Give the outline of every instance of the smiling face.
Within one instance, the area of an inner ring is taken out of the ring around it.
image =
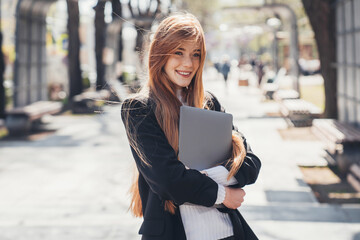
[[[178,89],[189,86],[198,69],[199,69],[201,52],[200,49],[200,44],[195,41],[186,41],[177,48],[175,52],[171,54],[166,63],[164,68],[165,72],[171,81],[175,84]]]

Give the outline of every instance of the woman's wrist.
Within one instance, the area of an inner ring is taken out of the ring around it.
[[[221,204],[225,201],[226,195],[226,191],[225,187],[219,184],[218,185],[218,189],[217,198],[215,202],[215,204]]]

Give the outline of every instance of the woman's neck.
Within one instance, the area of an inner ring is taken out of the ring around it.
[[[181,88],[177,88],[176,91],[176,95],[178,99],[179,99],[182,104],[186,105],[186,102],[184,98],[183,89]]]

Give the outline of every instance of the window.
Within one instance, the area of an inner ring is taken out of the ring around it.
[[[336,5],[337,49],[337,70],[338,87],[337,92],[338,98],[339,120],[360,125],[360,14],[354,14],[360,12],[360,0],[339,0]]]

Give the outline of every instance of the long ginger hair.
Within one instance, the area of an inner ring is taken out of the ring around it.
[[[179,134],[178,130],[179,114],[181,103],[176,94],[176,86],[169,78],[165,72],[164,68],[169,58],[181,45],[185,41],[191,41],[200,46],[200,62],[199,67],[190,84],[187,88],[183,90],[184,95],[184,99],[189,106],[200,108],[207,108],[206,100],[204,94],[202,75],[206,53],[204,33],[199,21],[192,15],[188,13],[180,13],[165,18],[158,27],[150,43],[148,58],[148,82],[144,87],[140,94],[145,94],[155,102],[155,116],[169,143],[177,154],[178,152],[178,138]],[[239,169],[245,157],[245,149],[242,139],[233,133],[232,141],[233,145],[232,156],[228,161],[231,167],[228,177],[230,179]],[[138,173],[131,187],[130,192],[132,197],[131,200],[130,209],[135,216],[139,217],[143,216],[142,207],[138,185]],[[136,139],[133,139],[132,146],[145,164],[149,165],[148,161],[141,153],[141,147],[136,144]],[[175,213],[176,205],[170,200],[165,200],[165,210],[173,214]]]

